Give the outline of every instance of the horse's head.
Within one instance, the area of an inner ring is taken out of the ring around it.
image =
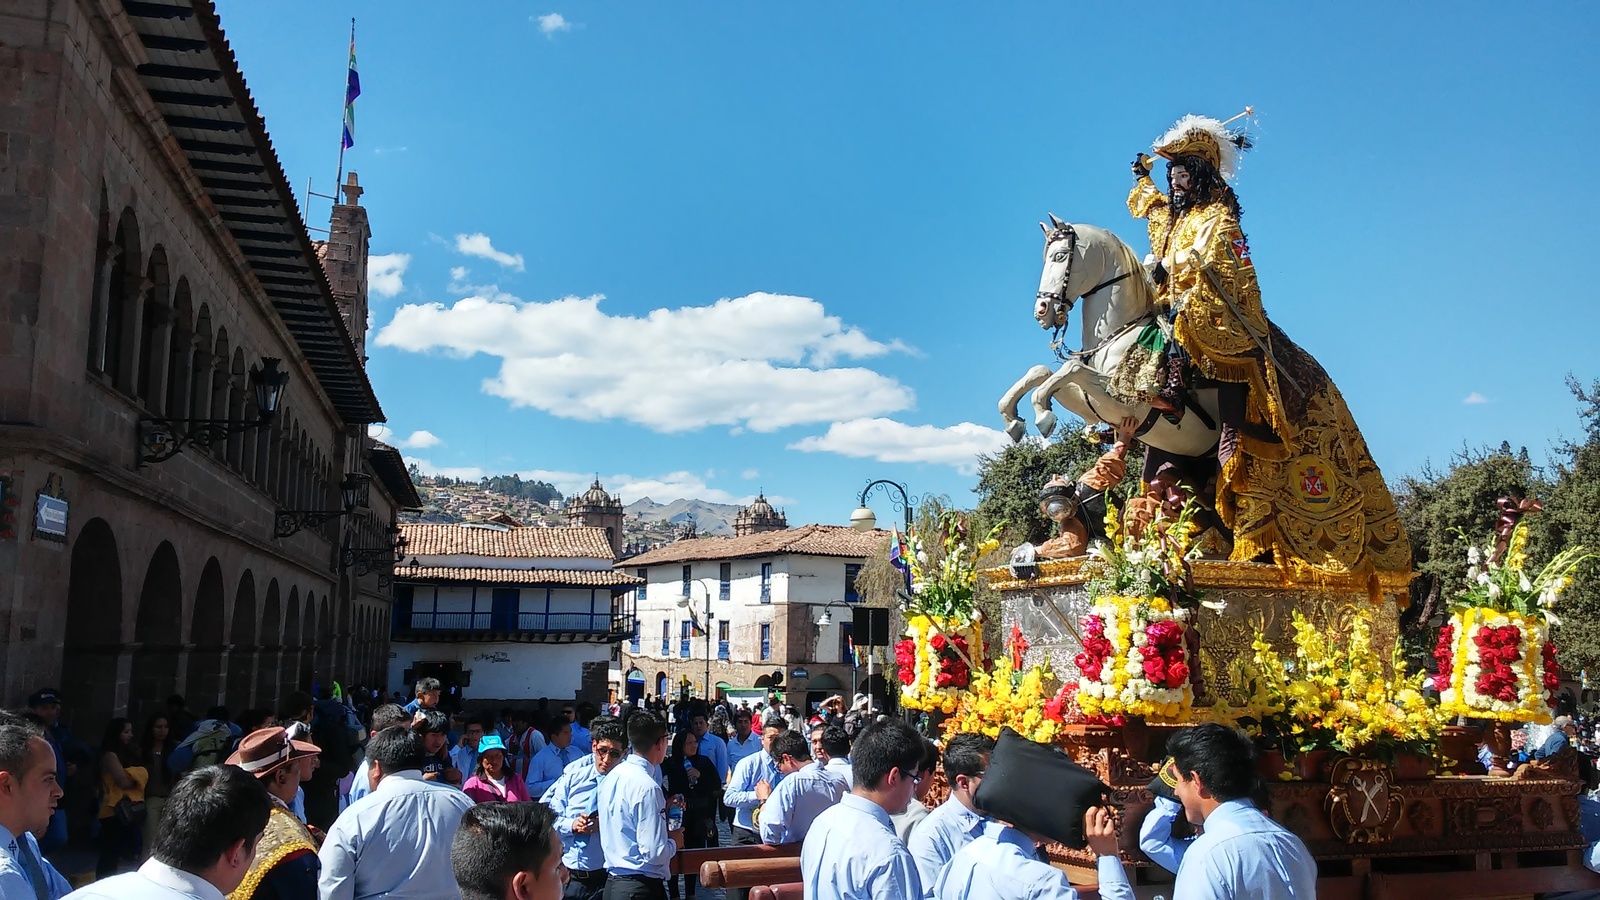
[[[1033,315],[1043,328],[1047,330],[1065,326],[1073,304],[1078,295],[1069,291],[1073,259],[1077,252],[1078,235],[1071,225],[1060,220],[1051,213],[1050,224],[1039,223],[1045,235],[1042,272]]]

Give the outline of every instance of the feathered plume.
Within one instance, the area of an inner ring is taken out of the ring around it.
[[[1230,131],[1223,122],[1211,117],[1190,114],[1182,118],[1163,135],[1153,143],[1152,147],[1159,153],[1169,146],[1180,143],[1185,135],[1198,131],[1208,133],[1217,144],[1220,158],[1218,168],[1223,178],[1231,182],[1237,172],[1240,152],[1249,149],[1253,142],[1247,133]]]

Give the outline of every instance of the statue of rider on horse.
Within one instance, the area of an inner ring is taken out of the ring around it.
[[[1055,332],[1060,369],[1035,366],[1004,395],[999,406],[1013,440],[1026,434],[1016,405],[1032,389],[1037,428],[1047,437],[1057,425],[1051,403],[1058,402],[1089,423],[1138,422],[1135,434],[1147,447],[1143,482],[1178,479],[1214,513],[1232,560],[1274,562],[1297,583],[1411,569],[1410,549],[1392,498],[1341,395],[1320,365],[1269,320],[1264,310],[1248,240],[1240,225],[1241,207],[1231,184],[1248,139],[1212,117],[1187,116],[1154,143],[1152,150],[1166,162],[1167,193],[1150,179],[1154,158],[1142,152],[1132,162],[1135,183],[1127,201],[1134,216],[1147,219],[1151,252],[1143,262],[1111,232],[1050,217],[1045,233],[1044,267],[1033,313],[1041,326]],[[1078,350],[1064,351],[1059,342],[1074,308],[1080,308],[1082,340]]]

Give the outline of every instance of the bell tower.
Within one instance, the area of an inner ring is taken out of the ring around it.
[[[364,189],[359,186],[356,172],[350,171],[345,183],[339,189],[345,199],[332,207],[328,240],[322,248],[322,263],[342,318],[359,355],[365,360],[365,343],[368,326],[368,301],[367,280],[368,258],[371,234],[366,210],[359,201]]]
[[[622,552],[624,509],[620,499],[608,494],[597,477],[590,489],[580,496],[570,500],[567,510],[569,524],[575,526],[601,527],[605,529],[613,552],[613,559],[620,557]]]

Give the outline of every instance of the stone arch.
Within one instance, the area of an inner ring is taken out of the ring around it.
[[[232,354],[227,382],[227,418],[239,421],[244,420],[246,389],[246,368],[242,348],[235,347]],[[237,431],[226,439],[227,461],[231,468],[242,473],[246,472],[245,458],[247,431]]]
[[[165,398],[165,377],[168,358],[168,345],[171,335],[171,308],[170,281],[166,252],[159,244],[152,248],[143,285],[143,301],[140,321],[138,363],[135,394],[149,410],[165,412],[162,408]]]
[[[166,393],[163,409],[167,416],[180,417],[187,414],[188,406],[190,371],[194,340],[194,314],[189,283],[185,277],[179,277],[173,288],[170,315],[171,325],[168,343],[166,374]]]
[[[79,529],[71,554],[62,663],[64,707],[79,732],[88,733],[110,719],[123,704],[118,691],[118,662],[122,646],[122,581],[118,548],[111,527],[101,518],[92,518]]]
[[[221,700],[225,670],[223,661],[224,625],[226,606],[225,586],[220,564],[216,557],[210,557],[204,565],[196,590],[192,613],[184,693],[194,709],[198,710],[218,704]]]
[[[213,334],[211,316],[208,304],[201,302],[196,315],[189,361],[188,394],[187,406],[190,417],[200,419],[211,418],[209,406],[211,394],[211,364],[210,359],[213,343]]]
[[[228,419],[229,411],[231,348],[226,327],[218,327],[214,344],[210,357],[210,388],[211,394],[208,405],[212,418]],[[211,452],[221,458],[225,454],[228,443],[224,438],[209,445]]]
[[[279,695],[279,681],[281,646],[281,611],[278,579],[269,580],[263,599],[261,623],[257,631],[258,655],[255,698],[256,705],[269,707],[276,714]]]
[[[303,611],[304,619],[300,643],[300,664],[297,682],[298,689],[308,691],[319,674],[316,670],[316,653],[319,641],[320,603],[325,602],[318,599],[312,589],[307,589],[304,594],[304,604]]]
[[[334,634],[331,596],[325,595],[318,605],[318,628],[314,641],[316,652],[315,678],[328,688],[339,673],[334,673]]]
[[[139,226],[132,208],[125,208],[119,218],[110,254],[109,274],[106,285],[105,312],[98,358],[92,361],[96,369],[104,373],[115,387],[127,393],[132,393],[137,340],[138,306],[143,278]]]
[[[137,645],[132,661],[127,709],[130,719],[141,723],[148,713],[163,706],[167,697],[177,691],[181,644],[177,638],[181,633],[183,593],[178,556],[171,542],[163,541],[155,550],[147,566],[136,613],[134,640]]]
[[[279,682],[280,684],[279,701],[289,693],[298,689],[300,648],[302,631],[302,613],[300,592],[297,585],[289,588],[287,600],[284,607],[284,620]]]
[[[235,593],[230,629],[225,696],[228,707],[235,713],[251,705],[257,656],[255,584],[252,570],[246,569],[242,574]]]

